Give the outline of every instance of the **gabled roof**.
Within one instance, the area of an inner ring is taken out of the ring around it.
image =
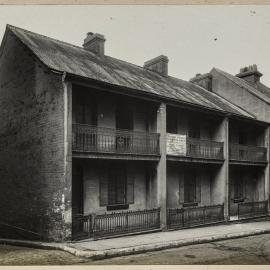
[[[245,80],[238,77],[230,74],[224,71],[214,67],[210,73],[212,73],[212,71],[216,71],[218,73],[224,76],[231,81],[237,85],[241,87],[246,89],[249,92],[267,103],[270,104],[270,89],[263,84],[258,82],[257,87],[255,87],[246,81]]]
[[[6,34],[9,30],[14,34],[50,69],[74,75],[108,83],[112,85],[121,86],[139,91],[143,93],[150,93],[162,98],[168,98],[179,102],[183,102],[226,113],[234,114],[246,117],[256,118],[242,109],[232,104],[216,94],[210,92],[201,87],[189,82],[185,81],[169,76],[162,76],[155,72],[147,70],[142,67],[133,64],[108,56],[100,57],[80,47],[35,33],[16,27],[7,25]]]

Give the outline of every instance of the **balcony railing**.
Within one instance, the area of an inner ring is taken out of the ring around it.
[[[267,200],[265,201],[246,202],[240,203],[238,205],[238,219],[252,218],[266,216],[268,212],[268,202]]]
[[[230,153],[229,151],[230,159],[233,160],[241,161],[258,162],[266,162],[267,160],[267,150],[265,147],[249,146],[237,144],[232,144],[231,142],[230,147]]]
[[[73,124],[73,151],[84,152],[98,152],[113,153],[134,154],[157,155],[160,153],[159,144],[159,133],[134,132],[136,131],[123,130],[108,128],[92,126],[83,124]]]
[[[86,238],[93,238],[95,239],[112,236],[126,234],[160,229],[160,209],[158,208],[156,209],[142,210],[121,212],[117,213],[103,214],[94,214],[86,216],[80,215],[82,216],[77,215],[73,217],[73,230],[72,232],[74,240]]]
[[[223,204],[221,205],[214,205],[198,207],[179,208],[173,209],[168,209],[167,215],[168,223],[168,229],[184,228],[214,223],[221,222],[224,220],[224,206]]]
[[[223,150],[223,142],[218,142],[206,140],[187,138],[187,156],[197,158],[221,159],[225,158],[224,157]]]

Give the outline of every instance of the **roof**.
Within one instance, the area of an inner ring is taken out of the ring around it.
[[[247,117],[255,118],[255,117],[237,106],[232,104],[216,94],[208,91],[201,87],[192,83],[169,76],[163,76],[157,73],[127,62],[108,56],[100,57],[91,52],[84,49],[84,48],[51,38],[13,26],[7,25],[6,32],[10,31],[18,37],[48,68],[74,75],[108,83],[112,85],[121,86],[139,91],[143,93],[153,94],[159,97],[172,99],[176,101],[188,103],[210,109],[242,116]]]
[[[211,72],[214,71],[215,71],[224,76],[231,81],[241,87],[244,88],[252,94],[256,96],[266,102],[270,104],[270,90],[268,87],[261,83],[257,83],[257,87],[255,87],[251,84],[246,81],[245,80],[238,77],[230,74],[217,68],[213,68]]]
[[[257,89],[262,93],[268,97],[270,98],[270,88],[263,84],[264,83],[258,82],[257,85]]]

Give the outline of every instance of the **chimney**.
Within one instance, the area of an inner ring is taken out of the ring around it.
[[[257,65],[253,64],[255,65],[251,65],[247,67],[245,67],[240,69],[240,73],[236,74],[237,77],[241,78],[254,85],[256,85],[256,83],[260,81],[260,78],[263,74],[258,71],[257,66]]]
[[[209,91],[212,91],[212,75],[209,73],[201,74],[197,73],[195,77],[191,78],[190,81],[191,82],[200,86],[204,88]]]
[[[168,76],[168,62],[169,60],[167,56],[161,55],[159,56],[154,58],[150,60],[145,62],[144,64],[144,68],[158,73],[164,76]]]
[[[88,50],[94,53],[99,56],[103,57],[104,55],[104,44],[106,39],[105,38],[103,35],[96,33],[89,32],[88,34],[87,32],[87,36],[84,40],[84,44],[83,45],[84,49]]]

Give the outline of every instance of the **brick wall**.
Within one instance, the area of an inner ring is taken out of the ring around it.
[[[43,239],[48,240],[60,241],[70,236],[70,217],[66,214],[70,207],[70,200],[69,196],[71,188],[65,177],[64,148],[64,94],[61,76],[50,73],[45,73],[44,69],[14,35],[9,33],[6,39],[3,52],[0,58],[0,113],[1,117],[0,126],[0,209],[1,222],[35,232],[42,235]],[[0,237],[33,238],[35,235],[10,227],[0,225]]]

